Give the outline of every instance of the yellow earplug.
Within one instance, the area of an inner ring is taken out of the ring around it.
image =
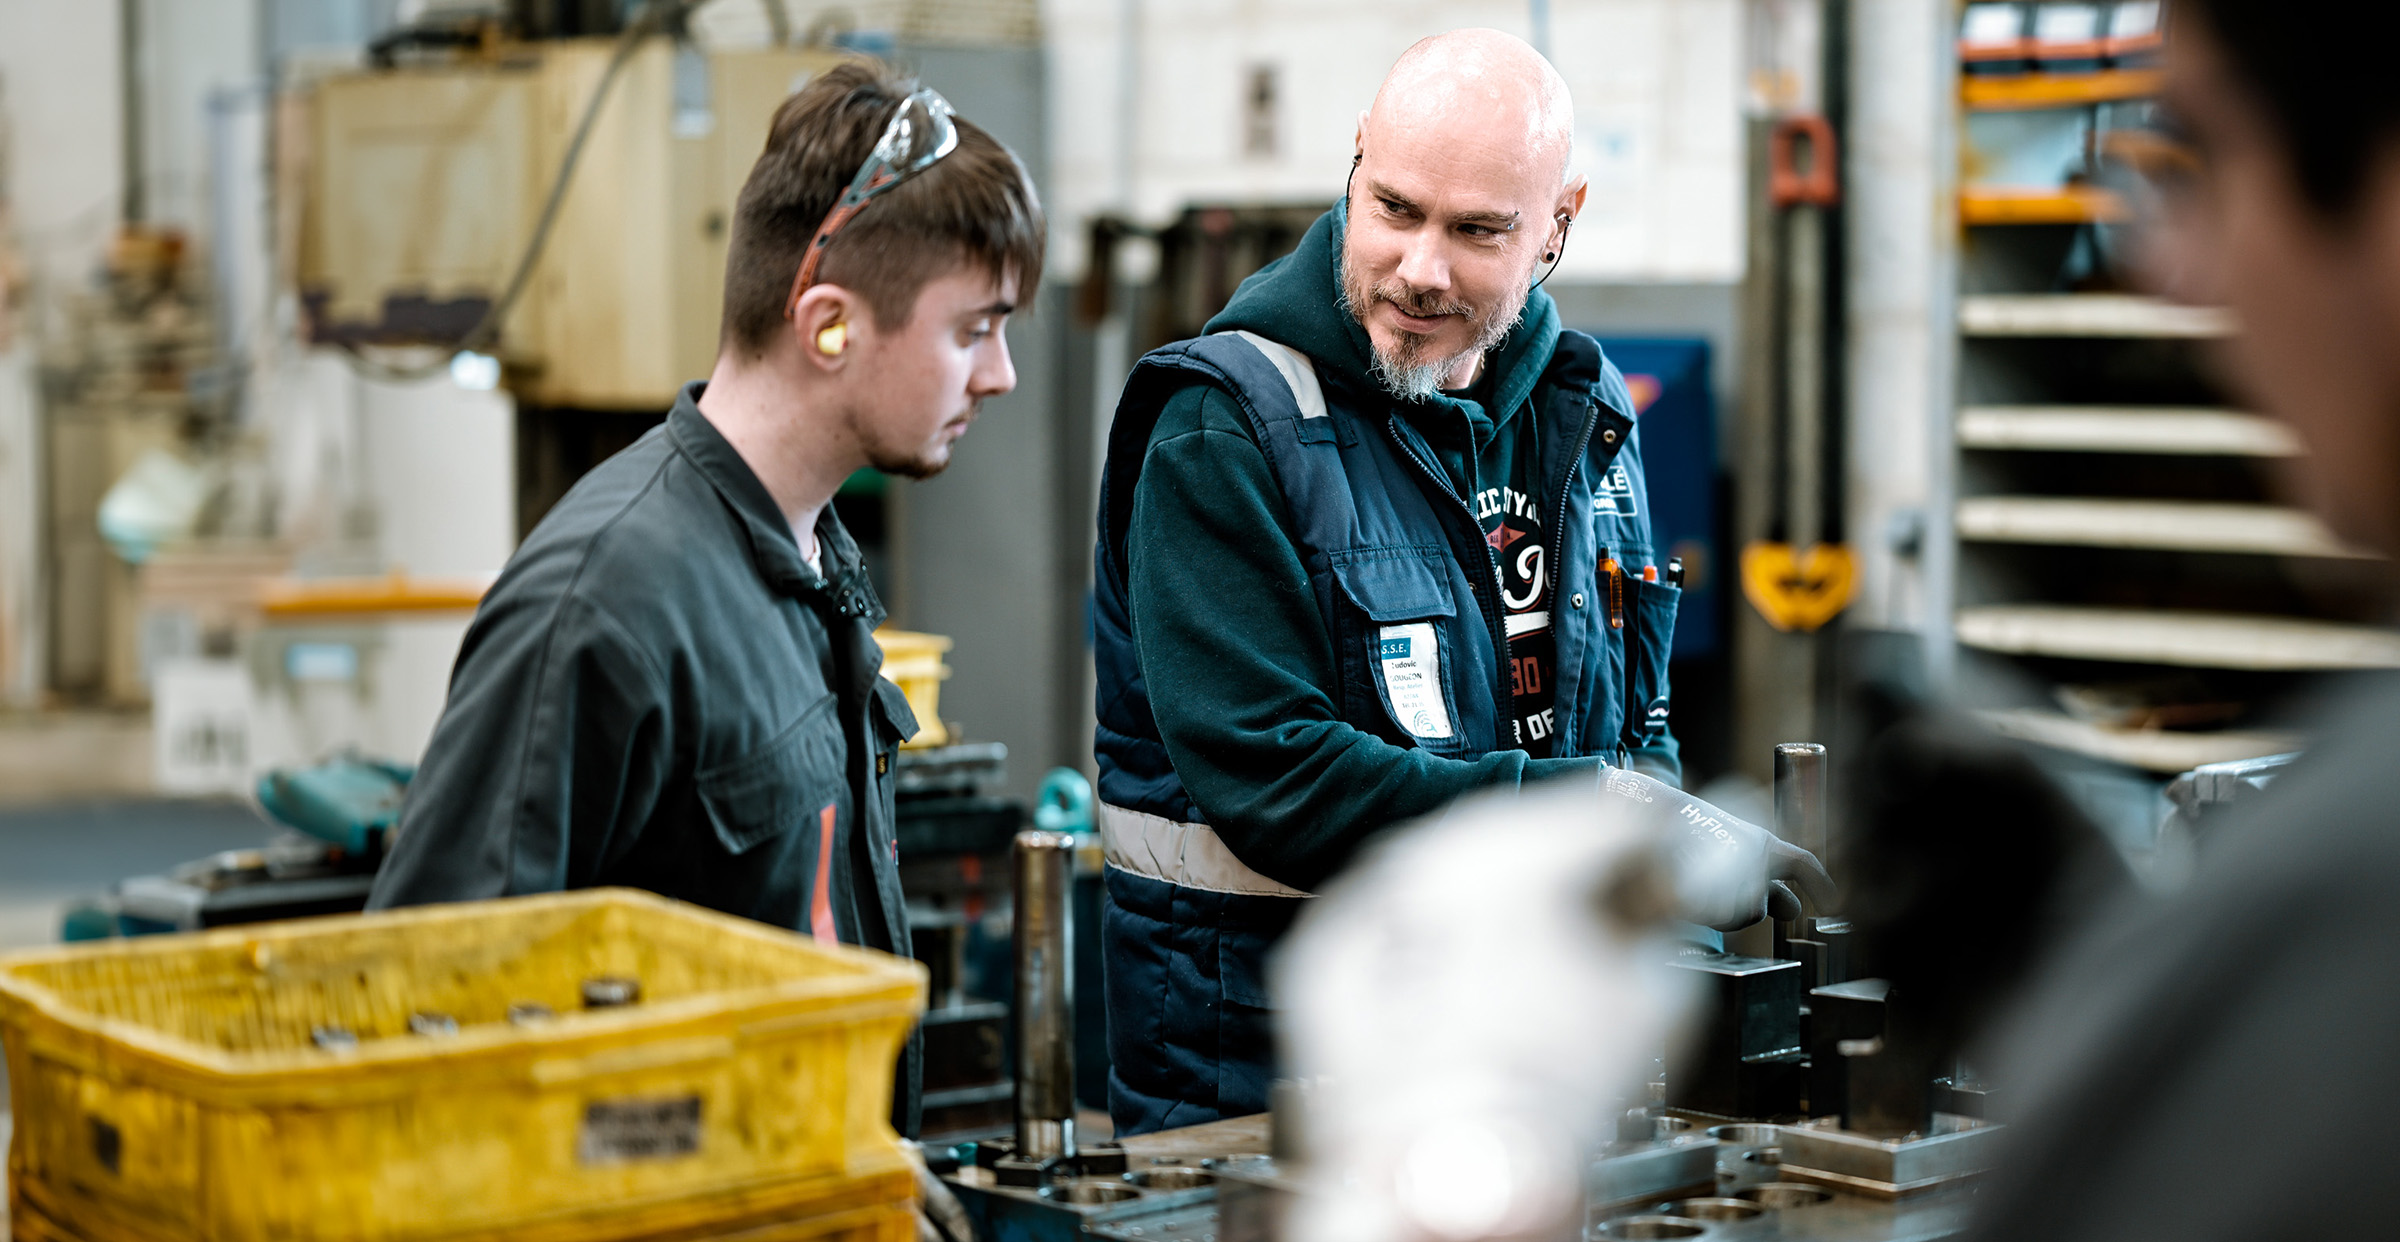
[[[816,345],[820,353],[829,356],[840,355],[846,346],[847,328],[845,323],[837,322],[821,330],[816,337]]]

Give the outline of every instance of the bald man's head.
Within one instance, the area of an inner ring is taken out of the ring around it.
[[[1393,394],[1412,399],[1473,383],[1483,355],[1501,344],[1521,317],[1539,263],[1555,261],[1584,198],[1584,181],[1570,173],[1572,106],[1564,82],[1548,62],[1522,41],[1501,31],[1471,28],[1421,40],[1395,63],[1359,124],[1341,262],[1343,300],[1371,337],[1377,375]]]
[[[1517,37],[1495,29],[1470,28],[1424,38],[1405,51],[1389,70],[1361,126],[1370,136],[1382,131],[1432,130],[1453,134],[1463,140],[1502,146],[1526,161],[1553,167],[1555,180],[1564,183],[1574,135],[1572,103],[1563,78],[1539,52]]]

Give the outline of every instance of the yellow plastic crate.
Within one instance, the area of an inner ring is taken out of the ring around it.
[[[907,1167],[888,1123],[894,1060],[924,1001],[925,970],[913,961],[835,945],[632,890],[594,890],[44,950],[0,959],[0,1035],[5,1037],[16,1124],[9,1164],[14,1198],[92,1242],[157,1238],[236,1242],[294,1239],[595,1239],[661,1235],[702,1237],[715,1223],[886,1208],[907,1197]],[[638,979],[643,999],[623,1009],[581,1010],[581,983],[602,975]],[[356,1033],[353,1051],[323,1051],[312,1036],[323,1025]],[[454,1017],[456,1035],[410,1034],[417,1013]],[[508,1020],[512,1004],[545,1004],[557,1016],[523,1024]]]
[[[896,1200],[885,1194],[873,1201],[803,1205],[801,1210],[731,1218],[700,1225],[653,1225],[638,1232],[619,1231],[614,1220],[608,1232],[592,1231],[556,1234],[582,1242],[595,1238],[638,1238],[645,1242],[917,1242],[912,1190]],[[11,1214],[0,1221],[12,1225],[12,1242],[154,1242],[153,1236],[74,1231],[60,1225],[22,1196],[13,1198]],[[505,1232],[491,1236],[516,1238],[528,1235]]]
[[[885,656],[881,674],[901,688],[921,728],[917,736],[902,743],[905,749],[920,749],[948,744],[949,734],[938,714],[941,683],[952,674],[943,657],[953,646],[953,640],[946,636],[885,628],[873,633]]]

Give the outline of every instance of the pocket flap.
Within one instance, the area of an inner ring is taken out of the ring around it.
[[[837,697],[829,692],[771,741],[747,755],[698,773],[694,782],[716,835],[728,850],[738,855],[819,817],[824,807],[841,802],[844,748],[836,720]]]
[[[922,727],[901,688],[888,678],[879,676],[875,682],[871,713],[892,742],[905,742],[915,737]]]
[[[1331,566],[1346,595],[1371,619],[1378,623],[1455,616],[1457,609],[1451,593],[1451,566],[1443,549],[1414,547],[1350,552]]]

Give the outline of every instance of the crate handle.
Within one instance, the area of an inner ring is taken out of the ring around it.
[[[536,1085],[546,1087],[583,1081],[592,1078],[726,1059],[735,1053],[735,1040],[727,1036],[693,1038],[605,1051],[581,1057],[544,1058],[532,1064],[529,1075]]]

